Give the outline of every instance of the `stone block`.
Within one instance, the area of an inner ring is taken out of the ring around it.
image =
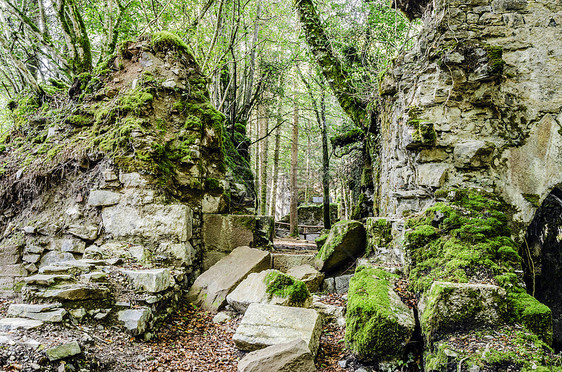
[[[71,357],[79,354],[82,352],[79,344],[77,341],[73,341],[45,350],[47,356],[51,362]]]
[[[127,188],[136,187],[140,187],[147,186],[149,182],[138,173],[134,172],[131,173],[120,173],[119,176],[119,180],[123,185],[123,186]]]
[[[87,204],[91,206],[97,207],[101,207],[114,205],[119,203],[121,198],[120,194],[116,192],[105,190],[92,190],[90,192]]]
[[[157,252],[159,255],[163,255],[167,257],[171,260],[175,262],[179,266],[190,266],[192,263],[196,253],[194,249],[191,244],[187,242],[177,244],[168,242],[166,243],[161,243],[158,248]]]
[[[0,277],[24,277],[28,275],[28,271],[24,268],[23,264],[16,264],[14,265],[8,265],[0,266]]]
[[[435,188],[442,187],[447,179],[448,173],[450,167],[448,164],[438,163],[426,163],[418,165],[418,184],[422,186],[435,187]]]
[[[56,307],[61,305],[59,304],[13,304],[9,306],[7,314],[10,317],[18,317],[39,320],[44,322],[55,323],[62,322],[64,317],[68,313],[64,309]]]
[[[245,279],[226,297],[228,304],[241,313],[245,312],[248,306],[252,303],[264,303],[288,306],[309,307],[312,301],[312,298],[306,288],[301,287],[304,283],[286,275],[277,270],[270,269],[256,273],[252,273]],[[281,276],[281,280],[275,283],[278,290],[286,292],[283,295],[273,295],[268,293],[268,279],[277,277]],[[294,290],[300,290],[301,292],[297,293],[298,300],[294,300],[289,294]]]
[[[66,285],[60,285],[54,288],[37,293],[37,297],[53,300],[68,301],[93,300],[102,300],[111,298],[111,293],[109,289],[101,286],[80,284],[70,284]]]
[[[432,342],[446,335],[459,329],[476,329],[484,327],[498,327],[506,320],[508,303],[505,290],[498,286],[485,284],[434,282],[430,289],[422,298],[420,305],[420,322],[423,334],[426,342]]]
[[[284,272],[288,272],[292,268],[304,265],[314,265],[316,253],[301,253],[297,254],[287,253],[272,253],[273,263],[273,268]]]
[[[190,289],[187,295],[188,301],[207,310],[216,312],[226,304],[226,296],[235,289],[239,283],[252,273],[259,272],[271,268],[271,257],[269,252],[264,251],[247,247],[238,247],[198,277]]]
[[[173,285],[170,270],[166,268],[161,269],[137,270],[121,270],[130,280],[135,288],[152,293],[162,292],[169,288]]]
[[[137,336],[143,334],[149,327],[149,322],[152,314],[150,309],[145,308],[141,309],[131,309],[123,310],[118,312],[118,320],[123,323],[124,327],[133,335]]]
[[[67,261],[74,261],[75,259],[72,253],[68,252],[54,251],[50,251],[43,255],[41,259],[39,267],[44,267],[52,265],[56,263]]]
[[[81,239],[91,241],[95,240],[98,236],[98,232],[99,228],[97,224],[73,224],[68,227],[67,230],[68,233]]]
[[[455,146],[453,154],[455,167],[463,169],[466,168],[479,168],[491,166],[491,160],[495,150],[495,145],[491,142],[479,140],[473,140],[460,143]]]
[[[324,275],[312,267],[311,265],[306,264],[291,268],[286,273],[304,282],[311,293],[317,291],[321,285],[324,279]]]
[[[276,371],[295,372],[312,372],[316,371],[313,357],[309,350],[305,341],[301,339],[296,339],[286,343],[273,345],[260,350],[251,352],[242,358],[238,364],[238,372],[257,372],[268,371],[272,372]]]
[[[40,327],[45,323],[39,320],[28,319],[22,318],[4,318],[0,320],[0,331],[4,332],[8,332],[13,331],[20,329],[32,329]]]
[[[25,283],[32,285],[46,286],[50,286],[64,281],[70,281],[73,277],[70,275],[56,275],[40,274],[30,276],[23,279]]]
[[[183,243],[192,237],[192,215],[191,210],[188,206],[180,204],[165,205],[159,204],[152,204],[141,206],[120,205],[105,207],[102,211],[102,219],[106,233],[113,235],[114,238],[125,238],[129,237],[142,238],[157,240],[161,240],[166,237],[174,238]]]
[[[216,263],[218,260],[227,255],[235,248],[243,246],[252,246],[254,243],[254,231],[256,227],[256,220],[254,215],[233,215],[203,214],[203,238],[204,246],[203,269],[206,270]]]
[[[254,303],[249,306],[233,338],[236,346],[241,350],[250,351],[261,349],[273,345],[280,344],[292,341],[296,339],[303,339],[306,343],[311,353],[315,356],[319,345],[319,341],[322,327],[322,321],[319,315],[315,310],[267,304],[258,304]]]
[[[360,359],[366,361],[389,362],[401,360],[405,354],[405,346],[413,335],[415,327],[415,320],[413,311],[406,306],[394,291],[394,281],[399,277],[381,269],[369,268],[359,268],[350,283],[347,307],[345,336],[346,344],[350,351]]]
[[[20,245],[5,245],[0,247],[0,266],[17,264],[19,262],[20,252]]]
[[[359,256],[365,252],[366,246],[366,232],[363,224],[358,221],[350,220],[344,220],[333,225],[328,237],[326,241],[316,256],[314,266],[319,270],[325,272],[332,272],[343,268],[343,266],[353,262]]]

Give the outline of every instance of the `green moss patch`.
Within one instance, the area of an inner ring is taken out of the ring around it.
[[[375,361],[388,361],[399,360],[404,357],[405,345],[413,334],[415,322],[411,311],[404,305],[393,291],[394,281],[400,277],[380,269],[359,267],[350,282],[347,306],[345,340],[347,347],[362,360]]]
[[[506,212],[510,209],[496,196],[477,190],[444,190],[435,194],[439,197],[447,196],[449,202],[440,202],[429,208],[420,216],[408,220],[407,225],[409,229],[405,235],[405,244],[411,258],[410,282],[413,290],[419,293],[426,293],[435,281],[459,283],[476,282],[495,282],[507,292],[508,304],[508,316],[511,321],[525,325],[529,330],[537,333],[547,343],[552,341],[551,314],[548,308],[526,293],[519,283],[516,271],[521,261],[516,243],[512,240]]]
[[[270,297],[274,296],[289,299],[289,303],[294,305],[303,304],[310,296],[310,294],[305,283],[286,274],[276,271],[274,271],[267,274],[265,278],[266,288],[266,293],[270,295]]]

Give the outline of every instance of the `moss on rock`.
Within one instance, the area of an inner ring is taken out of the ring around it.
[[[511,231],[508,225],[507,207],[497,196],[478,190],[442,190],[436,193],[436,197],[446,197],[448,201],[437,203],[418,216],[407,221],[408,230],[405,235],[405,244],[411,259],[410,282],[413,290],[421,294],[426,293],[435,281],[459,283],[495,283],[506,291],[508,300],[505,321],[517,322],[525,325],[527,329],[535,333],[548,343],[552,341],[551,316],[550,309],[526,293],[516,273],[521,261],[516,243],[511,239]],[[434,309],[429,308],[428,314],[422,316],[429,317]],[[498,299],[498,304],[506,303],[505,300]],[[462,310],[457,316],[463,317]]]
[[[346,346],[359,358],[363,360],[380,362],[402,360],[405,352],[405,345],[413,335],[415,324],[413,313],[407,306],[403,304],[397,294],[393,291],[394,283],[398,276],[381,269],[374,268],[358,267],[354,276],[351,280],[348,295],[345,338]]]
[[[272,271],[266,275],[264,280],[266,285],[266,292],[268,295],[289,299],[289,304],[300,305],[306,302],[310,295],[305,283],[303,281],[296,279],[291,276],[278,271]]]
[[[342,266],[365,252],[366,237],[364,225],[358,221],[350,220],[346,220],[335,223],[332,227],[326,241],[318,253],[315,259],[315,264],[318,270],[329,272],[337,270],[342,268]]]

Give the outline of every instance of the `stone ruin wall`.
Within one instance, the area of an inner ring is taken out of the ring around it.
[[[433,203],[435,190],[442,188],[461,188],[474,187],[499,194],[515,209],[514,222],[528,227],[537,207],[555,187],[562,184],[562,5],[559,1],[505,0],[436,0],[427,12],[418,41],[413,49],[395,61],[394,67],[385,74],[380,89],[383,105],[378,199],[379,215],[400,218],[422,210]]]

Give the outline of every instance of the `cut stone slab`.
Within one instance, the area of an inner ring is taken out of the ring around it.
[[[203,270],[208,269],[221,259],[238,247],[254,245],[254,232],[256,228],[256,217],[253,215],[235,215],[213,214],[203,214],[203,240],[205,243],[205,251],[203,261]]]
[[[311,293],[317,291],[321,285],[324,279],[324,274],[320,272],[310,265],[306,264],[292,268],[287,271],[287,274],[292,276],[304,282]]]
[[[292,268],[308,264],[309,265],[314,265],[315,257],[317,253],[316,252],[312,253],[301,253],[297,254],[283,253],[272,253],[273,261],[273,268],[281,271],[286,272]]]
[[[118,319],[131,334],[135,336],[142,334],[148,329],[149,323],[150,318],[152,314],[149,308],[145,308],[143,309],[131,309],[123,310],[118,312]]]
[[[285,275],[277,270],[270,269],[257,273],[252,273],[237,286],[226,298],[229,305],[230,305],[240,313],[244,313],[251,303],[265,303],[286,306],[290,306],[309,307],[312,302],[312,297],[308,293],[308,297],[302,302],[298,304],[292,304],[289,297],[270,296],[267,292],[266,277],[270,274],[276,274]]]
[[[60,282],[72,280],[72,276],[68,275],[56,275],[38,274],[28,277],[24,278],[24,282],[31,285],[46,286],[53,285]]]
[[[136,270],[122,270],[123,273],[131,280],[132,284],[136,289],[140,289],[152,293],[162,292],[167,289],[172,285],[170,269],[164,268],[162,269]]]
[[[0,320],[0,331],[7,332],[16,330],[21,329],[32,329],[40,327],[45,323],[39,320],[28,319],[24,318],[4,318]]]
[[[447,334],[458,329],[475,329],[485,327],[497,327],[506,320],[508,304],[505,290],[498,286],[487,284],[434,282],[431,288],[422,298],[420,305],[420,323],[423,334],[427,342],[435,341]]]
[[[325,272],[331,272],[339,270],[345,265],[353,261],[359,256],[365,252],[366,244],[366,233],[364,225],[358,221],[350,220],[344,220],[333,225],[326,241],[316,256],[314,266],[319,270]]]
[[[322,328],[322,321],[320,316],[315,310],[267,304],[258,304],[254,303],[250,304],[233,338],[236,346],[241,350],[250,351],[261,349],[273,345],[280,344],[292,341],[296,339],[303,339],[306,343],[311,353],[315,356],[318,348],[320,336]]]
[[[235,289],[237,285],[250,274],[271,268],[271,257],[269,252],[264,251],[247,247],[238,247],[197,278],[187,294],[188,301],[209,311],[216,312],[226,304],[226,296]]]
[[[49,311],[39,312],[27,312],[20,315],[20,316],[25,318],[38,320],[49,323],[58,323],[62,322],[67,313],[66,309],[58,308]]]
[[[99,286],[76,284],[72,284],[68,285],[61,285],[56,288],[46,290],[46,291],[38,293],[37,296],[42,298],[66,301],[91,300],[99,300],[108,298],[112,295],[108,288]]]
[[[238,366],[238,372],[261,372],[265,371],[274,372],[313,372],[317,370],[315,366],[313,357],[309,350],[305,341],[301,339],[297,339],[290,342],[270,346],[260,350],[251,352],[239,361]]]
[[[11,304],[8,308],[7,315],[11,317],[26,317],[26,314],[33,313],[39,313],[49,311],[61,306],[61,303],[55,303],[51,304]]]
[[[70,357],[77,355],[81,353],[81,349],[79,344],[76,340],[71,342],[67,343],[45,350],[46,353],[50,361],[55,361]]]

